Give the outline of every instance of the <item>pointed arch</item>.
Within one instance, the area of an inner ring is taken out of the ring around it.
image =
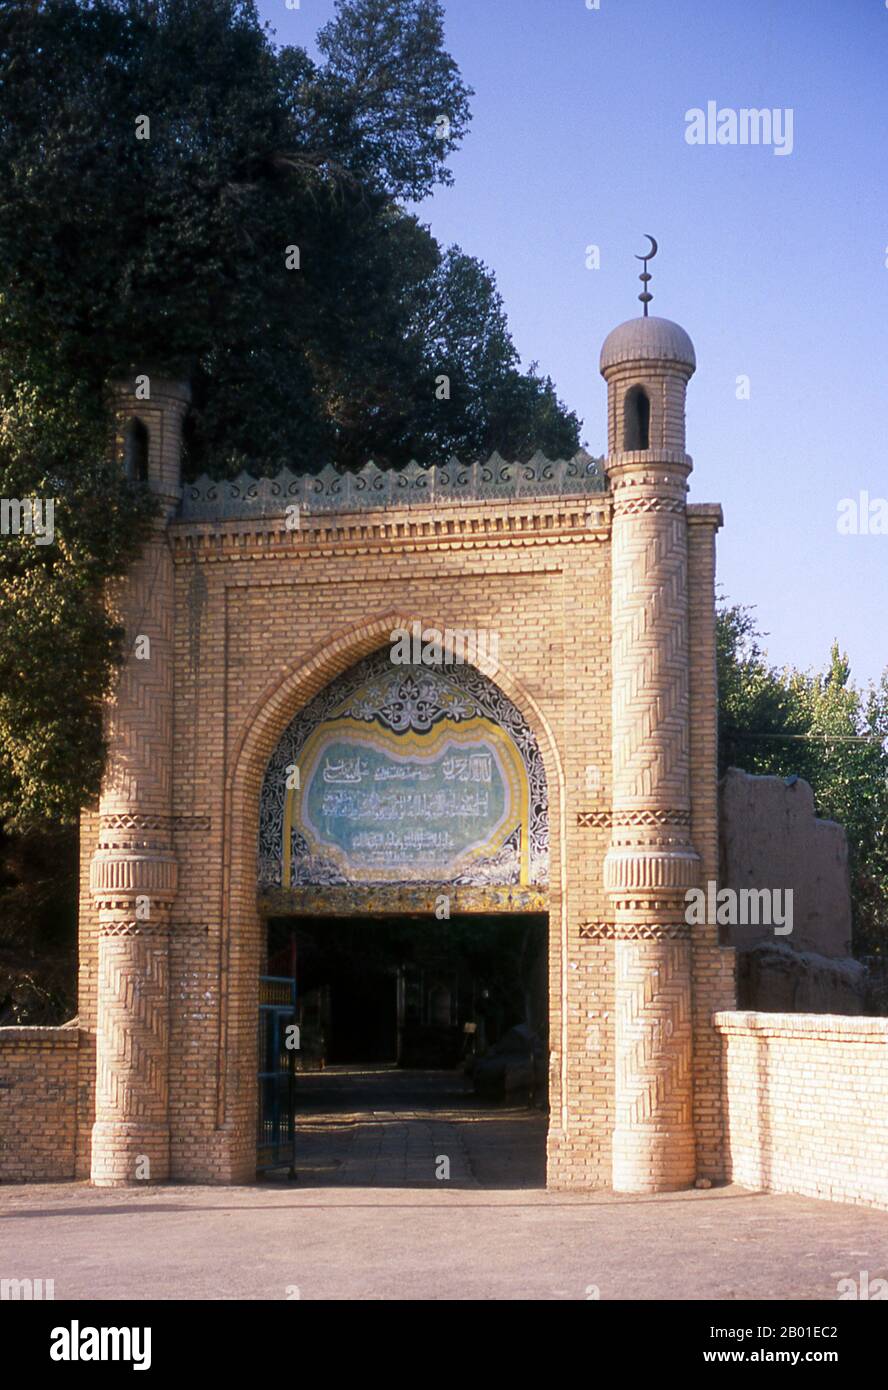
[[[258,1004],[258,977],[263,928],[257,893],[257,855],[260,791],[265,770],[277,745],[294,715],[331,681],[390,640],[394,629],[410,629],[418,614],[390,611],[342,629],[283,673],[275,676],[254,704],[232,743],[226,773],[223,804],[223,872],[220,908],[222,980],[218,1050],[217,1126],[242,1133],[244,1172],[249,1170],[249,1145],[255,1145],[255,1069],[234,1044],[238,1039],[256,1035],[253,1017]],[[564,769],[552,728],[534,698],[508,668],[480,652],[475,664],[515,706],[535,736],[545,769],[548,798],[550,846],[549,916],[550,988],[550,1018],[559,1020],[562,1036],[557,1045],[561,1061],[561,1127],[566,1126],[566,973],[568,966],[567,937],[566,793]],[[422,624],[446,631],[447,622],[426,615]],[[553,1112],[552,1125],[560,1125]]]

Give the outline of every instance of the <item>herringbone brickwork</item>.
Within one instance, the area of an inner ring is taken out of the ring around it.
[[[618,940],[616,944],[616,993],[617,1027],[615,1143],[615,1184],[633,1191],[656,1191],[689,1186],[696,1176],[691,1090],[692,1026],[689,943],[685,940],[663,939],[644,942]]]
[[[650,449],[622,453],[622,416],[632,363],[604,370],[609,387],[612,449],[607,470],[614,496],[612,539],[613,825],[605,872],[616,928],[616,1010],[613,1184],[620,1191],[653,1191],[687,1187],[697,1176],[692,1101],[693,1038],[690,946],[683,923],[684,891],[699,882],[700,860],[690,837],[689,627],[687,481],[692,462],[684,455],[683,392],[687,371],[677,365],[644,382],[653,399]],[[666,421],[664,385],[675,377],[680,388],[681,419]]]

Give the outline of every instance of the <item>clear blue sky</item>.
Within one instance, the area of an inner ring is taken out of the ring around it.
[[[888,663],[888,535],[839,535],[836,506],[846,496],[888,497],[886,306],[888,295],[888,10],[882,0],[607,0],[595,12],[582,0],[445,0],[448,46],[474,93],[472,131],[451,164],[456,183],[422,204],[419,212],[442,244],[457,243],[494,269],[518,350],[552,376],[562,397],[584,420],[583,439],[595,454],[606,448],[605,389],[597,368],[599,347],[610,328],[639,311],[636,260],[647,231],[659,238],[651,312],[680,321],[695,341],[699,368],[688,389],[688,448],[695,461],[690,497],[724,504],[726,525],[719,538],[719,581],[733,601],[756,605],[773,662],[822,667],[834,636],[848,652],[856,680],[876,679]],[[711,100],[723,107],[793,108],[793,153],[778,157],[770,147],[688,146],[684,113]],[[333,0],[301,0],[301,9],[288,11],[283,0],[259,0],[280,41],[307,45],[334,10]],[[601,270],[586,270],[585,247],[601,247]],[[736,399],[736,378],[750,378],[750,400]]]

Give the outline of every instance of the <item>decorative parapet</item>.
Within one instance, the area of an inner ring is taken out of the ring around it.
[[[184,521],[235,520],[284,514],[289,506],[298,506],[308,512],[345,512],[441,505],[488,500],[514,500],[605,493],[608,488],[602,461],[581,450],[571,459],[549,460],[539,452],[525,463],[505,461],[495,452],[488,461],[465,464],[454,458],[444,464],[425,467],[413,461],[401,469],[380,467],[371,460],[356,472],[341,472],[328,463],[318,475],[296,474],[285,468],[273,478],[257,478],[244,472],[232,480],[211,479],[205,475],[184,486],[178,517]]]

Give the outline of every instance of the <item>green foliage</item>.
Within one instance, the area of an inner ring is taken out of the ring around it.
[[[283,463],[312,472],[325,464],[404,463],[416,452],[427,460],[445,454],[576,452],[579,424],[558,402],[550,382],[520,371],[494,280],[480,263],[454,250],[444,256],[428,230],[398,205],[452,180],[446,161],[468,130],[470,94],[444,44],[439,0],[340,0],[335,19],[320,32],[321,65],[298,48],[275,48],[249,0],[47,0],[39,6],[12,4],[0,15],[0,340],[13,359],[98,393],[107,379],[142,361],[193,379],[188,473],[275,472]],[[433,379],[441,371],[454,378],[450,401],[437,401]],[[291,247],[298,247],[299,269],[286,265]]]
[[[21,844],[34,846],[47,825],[70,825],[99,788],[104,753],[99,710],[112,682],[122,640],[102,605],[103,585],[130,565],[148,526],[152,503],[109,465],[105,383],[140,366],[192,380],[194,406],[186,425],[186,475],[320,469],[329,460],[341,466],[484,454],[574,453],[580,424],[560,403],[550,381],[520,368],[493,278],[482,264],[456,250],[444,254],[426,227],[400,205],[452,180],[446,161],[468,131],[470,94],[445,46],[439,0],[338,0],[336,16],[319,34],[320,63],[298,47],[276,48],[250,0],[9,0],[0,7],[0,498],[55,500],[55,543],[38,547],[30,536],[0,537],[0,821],[27,838],[0,843],[0,945],[18,938],[12,924],[27,884],[36,905],[45,883],[13,866]],[[450,401],[437,400],[434,380],[443,372],[453,379]],[[292,247],[298,247],[299,269],[287,268]]]
[[[719,745],[720,772],[733,765],[759,775],[801,776],[813,787],[819,815],[842,823],[848,837],[856,953],[888,956],[888,668],[878,684],[862,690],[852,683],[847,658],[834,643],[827,668],[819,674],[769,666],[751,609],[722,604],[718,617]]]
[[[108,620],[102,598],[103,582],[125,570],[140,543],[154,506],[149,496],[126,483],[108,460],[103,418],[84,392],[71,394],[11,380],[0,378],[0,499],[38,498],[53,503],[53,544],[41,545],[33,535],[11,534],[0,538],[0,815],[11,825],[75,821],[80,807],[98,788],[104,753],[101,729],[101,703],[114,679],[121,635]]]
[[[418,295],[410,333],[422,346],[424,366],[429,385],[415,408],[407,447],[417,458],[446,457],[454,453],[466,459],[486,457],[496,449],[503,457],[526,460],[537,448],[552,458],[572,456],[578,448],[580,421],[559,402],[550,379],[539,378],[535,363],[523,374],[519,369],[518,355],[510,338],[505,310],[492,271],[454,246],[442,258]],[[451,399],[445,403],[435,400],[434,383],[442,373],[448,377]]]
[[[458,143],[469,122],[469,90],[462,83],[457,66],[443,46],[443,9],[435,0],[338,0],[336,18],[319,32],[318,45],[327,62],[319,74],[315,109],[322,118],[325,141],[356,179],[383,187],[391,198],[421,200],[435,183],[452,184],[452,175],[443,160]],[[447,130],[437,123],[445,117]]]
[[[58,544],[41,548],[15,537],[0,542],[0,817],[69,819],[98,787],[102,756],[98,714],[120,646],[100,603],[101,582],[128,567],[143,532],[148,505],[108,466],[104,384],[140,364],[192,379],[194,407],[187,424],[187,474],[320,468],[329,460],[344,466],[492,452],[571,454],[578,446],[579,424],[559,403],[550,381],[520,370],[494,279],[480,263],[454,249],[444,255],[427,229],[398,205],[452,179],[446,161],[468,130],[470,94],[446,49],[439,0],[342,0],[318,39],[322,63],[297,48],[276,48],[250,0],[46,0],[6,4],[0,17],[0,496],[55,496]],[[437,400],[434,381],[442,371],[453,380],[450,401]],[[299,247],[299,269],[286,267],[291,247]]]
[[[6,293],[4,337],[100,381],[138,359],[161,363],[167,371],[189,371],[214,345],[250,328],[274,333],[301,319],[304,286],[285,266],[286,246],[299,243],[308,279],[324,261],[330,217],[347,221],[345,196],[380,209],[402,193],[419,198],[447,176],[444,160],[460,139],[467,121],[467,96],[452,61],[441,51],[440,8],[429,0],[367,0],[345,7],[321,37],[329,62],[319,73],[304,53],[286,49],[279,59],[249,0],[92,0],[49,0],[41,6],[11,5],[0,24],[0,166],[3,170],[0,223]],[[439,140],[433,112],[451,112],[451,135]],[[383,37],[403,25],[404,38],[391,55],[381,46]],[[387,19],[375,46],[366,37],[374,15]],[[355,90],[349,73],[366,85]]]

